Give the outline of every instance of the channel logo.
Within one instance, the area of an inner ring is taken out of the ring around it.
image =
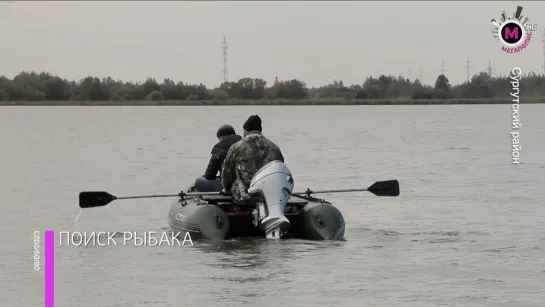
[[[525,49],[531,41],[532,33],[537,30],[537,25],[528,23],[529,18],[527,16],[523,21],[522,11],[524,7],[518,6],[516,11],[512,15],[511,17],[507,17],[506,11],[502,11],[500,22],[494,19],[490,20],[495,27],[492,33],[494,34],[494,38],[499,40],[502,45],[501,50],[506,53],[518,53]]]

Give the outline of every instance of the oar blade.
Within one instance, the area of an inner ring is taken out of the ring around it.
[[[79,197],[79,208],[91,208],[96,207],[105,206],[111,202],[116,199],[116,197],[106,192],[102,191],[83,191],[85,192],[80,192]]]
[[[368,191],[376,195],[377,196],[391,196],[395,197],[400,195],[399,184],[398,180],[389,180],[385,181],[378,181],[376,182],[368,188]]]

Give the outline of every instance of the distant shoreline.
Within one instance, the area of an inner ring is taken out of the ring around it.
[[[332,99],[275,100],[208,100],[160,101],[132,100],[118,101],[120,100],[104,101],[0,101],[0,106],[238,106],[261,105],[283,105],[287,106],[308,105],[465,105],[488,104],[513,104],[513,99],[510,97],[506,98],[487,98],[465,99],[375,99],[362,100]],[[545,97],[520,97],[520,104],[534,104],[545,103]]]

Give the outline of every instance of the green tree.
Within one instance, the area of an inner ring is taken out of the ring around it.
[[[109,77],[101,78],[89,76],[78,81],[69,80],[43,72],[23,71],[11,79],[5,76],[0,76],[0,100],[11,101],[76,100],[88,101],[111,100],[141,100],[148,99],[165,101],[180,100],[213,100],[280,99],[335,99],[341,98],[350,99],[392,99],[407,98],[420,99],[443,98],[475,98],[508,97],[511,88],[509,76],[511,70],[500,76],[492,76],[485,72],[476,73],[469,82],[456,85],[451,85],[447,77],[443,75],[438,76],[433,86],[423,84],[418,80],[411,81],[406,78],[383,75],[367,78],[362,83],[349,85],[341,80],[334,80],[329,84],[308,88],[305,82],[297,79],[281,80],[276,76],[273,83],[270,87],[264,79],[246,77],[233,82],[226,82],[214,88],[208,88],[202,84],[194,84],[166,79],[159,83],[153,78],[148,78],[142,83],[126,82]],[[520,95],[526,97],[545,96],[545,76],[530,72],[521,77],[520,84]]]

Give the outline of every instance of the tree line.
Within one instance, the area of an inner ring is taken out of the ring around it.
[[[233,82],[226,82],[215,88],[208,88],[202,84],[193,84],[165,79],[160,82],[152,77],[143,82],[126,82],[110,78],[101,78],[89,76],[79,81],[71,81],[48,73],[22,72],[12,79],[0,75],[0,101],[65,101],[69,100],[90,101],[131,100],[152,100],[156,101],[173,100],[254,100],[269,99],[273,100],[284,99],[385,99],[414,99],[485,98],[508,97],[512,87],[508,76],[493,77],[484,72],[474,75],[470,81],[457,85],[451,85],[447,77],[442,74],[438,76],[434,85],[426,85],[417,80],[412,81],[406,78],[382,75],[377,78],[369,77],[362,84],[346,85],[338,79],[329,84],[318,87],[308,87],[304,81],[295,79],[281,81],[276,78],[271,86],[261,78],[243,78]],[[545,76],[532,73],[521,76],[520,95],[529,96],[545,96]]]

